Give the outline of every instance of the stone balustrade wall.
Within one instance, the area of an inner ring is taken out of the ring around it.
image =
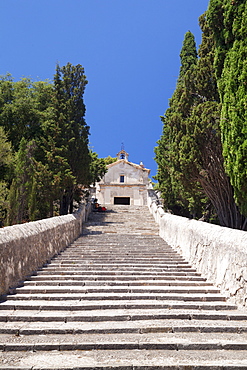
[[[220,288],[222,292],[233,302],[241,306],[247,306],[247,232],[228,228],[199,221],[189,219],[164,212],[162,208],[154,198],[148,197],[148,204],[149,208],[160,228],[160,236],[175,249],[195,268],[204,276]]]
[[[87,219],[91,209],[91,205],[82,204],[80,208],[76,213],[67,215],[50,218],[24,224],[20,224],[7,227],[0,229],[0,295],[8,293],[10,288],[15,286],[27,276],[40,267],[55,255],[62,251],[80,235],[82,231],[82,224]]]

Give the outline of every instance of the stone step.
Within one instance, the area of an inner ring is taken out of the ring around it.
[[[1,334],[0,351],[45,351],[49,350],[64,351],[79,350],[83,351],[88,350],[132,350],[136,349],[143,350],[170,350],[174,351],[185,350],[237,350],[247,351],[247,333],[243,332],[241,336],[237,333],[190,333],[177,332],[173,333],[140,333],[142,334],[130,333],[98,334],[64,334],[62,335],[56,334],[20,336],[7,334]]]
[[[83,266],[86,268],[90,267],[97,268],[97,267],[111,270],[111,268],[123,268],[123,267],[132,269],[149,268],[153,268],[153,264],[152,262],[148,263],[142,263],[129,262],[128,261],[124,262],[119,261],[112,263],[114,262],[105,263],[92,260],[87,260],[89,261],[82,261],[81,263],[77,262],[70,262],[72,263],[64,262],[65,263],[59,262],[55,263],[55,262],[50,264],[49,267],[56,268],[56,267],[69,268],[71,267],[74,268],[78,267]],[[176,269],[180,270],[181,269],[191,269],[191,266],[187,263],[175,263],[171,260],[170,263],[156,263],[155,265],[155,269],[168,269],[172,270]]]
[[[144,246],[141,246],[136,249],[129,249],[129,248],[125,250],[121,245],[117,245],[116,247],[112,248],[106,244],[105,251],[101,245],[101,250],[93,249],[93,245],[88,249],[86,245],[81,245],[78,249],[74,250],[72,245],[66,249],[61,253],[52,258],[52,260],[60,259],[82,258],[91,258],[95,257],[100,258],[110,258],[113,254],[117,258],[128,258],[155,259],[164,258],[166,259],[173,258],[185,261],[185,259],[176,252],[172,250],[165,251],[163,247],[162,247],[157,250],[153,247],[147,246],[145,251]],[[120,247],[121,251],[118,253]]]
[[[110,292],[137,293],[143,292],[158,293],[176,292],[181,293],[189,292],[204,293],[214,293],[219,291],[219,289],[211,285],[182,287],[182,286],[163,285],[160,286],[155,284],[148,285],[144,285],[140,284],[139,286],[135,284],[127,286],[117,285],[117,280],[113,286],[101,285],[97,286],[91,286],[87,287],[83,285],[74,286],[67,283],[67,281],[61,286],[55,286],[55,287],[48,285],[30,284],[33,282],[29,281],[26,285],[15,289],[16,293],[22,292],[23,293],[31,293],[35,291],[41,291],[42,289],[46,291],[57,290],[59,292],[66,289],[66,285],[69,292],[78,292],[76,293],[84,292],[88,293],[99,292]]]
[[[82,353],[75,351],[71,351],[69,358],[66,353],[54,351],[54,354],[46,351],[41,352],[17,352],[14,360],[11,355],[11,351],[4,354],[4,359],[10,363],[15,364],[12,366],[0,365],[0,369],[11,370],[17,369],[26,370],[37,370],[42,368],[38,364],[43,363],[45,369],[59,369],[74,370],[79,368],[81,370],[139,370],[194,370],[221,370],[225,369],[234,370],[247,369],[247,363],[244,355],[244,351],[238,351],[237,354],[233,351],[228,351],[222,355],[219,360],[213,351],[207,351],[207,355],[201,353],[196,351],[179,351],[174,359],[173,352],[160,350],[156,351],[146,351],[142,353],[138,350],[134,350],[127,354],[124,350],[115,350],[107,351],[108,350],[98,353],[98,351],[86,351]]]
[[[159,256],[164,257],[169,257],[167,256],[175,257],[183,259],[183,257],[169,247],[169,249],[162,245],[159,248],[152,246],[152,251],[154,251],[155,255],[150,252],[150,245],[145,245],[139,246],[135,248],[125,247],[120,244],[119,243],[113,246],[110,242],[103,244],[101,243],[101,250],[95,248],[95,240],[90,247],[89,243],[78,245],[75,247],[73,243],[70,247],[65,249],[64,251],[57,255],[58,258],[62,256],[73,256],[77,257],[86,256],[94,256],[95,254],[98,256],[107,257],[114,251],[118,252],[119,257],[128,255],[133,256],[138,256],[156,258]],[[118,248],[121,247],[121,250]]]
[[[82,263],[89,260],[97,262],[98,261],[106,261],[106,263],[120,262],[130,263],[135,262],[142,263],[146,264],[151,262],[161,264],[169,263],[174,263],[189,264],[184,259],[177,256],[161,256],[157,258],[152,257],[147,255],[145,257],[138,255],[140,254],[130,255],[130,254],[121,256],[117,255],[117,251],[113,251],[107,256],[102,256],[95,254],[91,256],[87,255],[83,255],[74,257],[73,255],[63,256],[56,257],[55,259],[51,259],[51,263],[74,263],[72,262]]]
[[[79,258],[57,258],[56,261],[52,261],[50,264],[55,266],[58,265],[69,265],[71,264],[78,265],[90,263],[101,264],[134,264],[132,263],[143,265],[148,265],[153,264],[159,262],[158,265],[189,265],[188,262],[182,260],[177,258],[162,258],[156,259],[148,258],[135,258],[137,257],[129,258],[123,258],[125,257],[120,258],[114,255],[107,258],[103,258],[95,256],[91,258],[87,257]]]
[[[165,270],[166,271],[161,270],[155,272],[153,268],[151,271],[144,271],[140,270],[136,271],[120,270],[115,269],[110,271],[106,270],[94,270],[94,274],[90,276],[98,275],[105,276],[115,276],[119,275],[126,276],[140,276],[147,275],[152,276],[167,277],[167,276],[176,278],[181,276],[190,277],[197,277],[201,278],[201,275],[195,271],[188,270],[184,271],[174,271],[176,272]],[[36,272],[34,276],[39,275],[47,274],[52,275],[57,275],[58,273],[66,275],[66,274],[70,274],[71,276],[80,274],[81,275],[87,275],[90,273],[88,270],[84,270],[80,268],[70,269],[58,268],[49,268],[45,267],[45,269],[41,269]]]
[[[6,322],[0,329],[0,334],[29,335],[64,334],[102,334],[125,333],[181,333],[190,333],[194,332],[199,333],[247,333],[247,321],[229,321],[219,320],[216,325],[213,321],[195,320],[148,320],[124,321],[84,322],[68,322],[58,323],[57,321],[51,322],[34,322],[18,321]]]
[[[85,253],[91,254],[95,252],[98,254],[109,254],[109,251],[119,250],[119,254],[122,255],[126,253],[135,254],[139,254],[143,250],[144,255],[150,255],[152,250],[156,252],[157,254],[166,255],[170,253],[175,256],[181,256],[178,252],[161,239],[156,240],[152,237],[151,241],[146,238],[141,240],[133,236],[128,241],[127,236],[122,235],[121,238],[116,241],[111,239],[103,240],[101,235],[98,241],[96,236],[79,238],[80,242],[76,241],[59,253],[58,255],[74,253],[77,254]],[[98,242],[100,245],[100,249],[96,247]],[[130,245],[131,240],[135,245]],[[163,242],[157,242],[161,240]],[[121,247],[121,249],[118,248]]]
[[[84,235],[80,237],[72,243],[68,250],[67,248],[60,253],[64,253],[64,251],[78,251],[78,253],[83,245],[85,251],[89,251],[96,250],[100,252],[109,252],[109,249],[116,249],[120,246],[122,248],[119,250],[120,254],[129,251],[132,253],[140,252],[142,248],[145,253],[150,253],[150,249],[154,250],[158,253],[166,253],[170,252],[178,255],[180,254],[175,250],[161,238],[158,236],[138,236],[131,234],[119,235],[101,234],[95,235],[88,236],[90,235]],[[96,248],[97,243],[100,243],[101,248]],[[134,241],[133,245],[129,244]]]
[[[176,258],[185,259],[175,251],[170,248],[165,248],[165,246],[160,246],[159,248],[152,246],[150,249],[150,245],[144,245],[133,248],[127,247],[122,246],[124,245],[119,244],[112,246],[107,243],[103,246],[101,242],[100,250],[95,248],[95,242],[89,247],[89,243],[76,246],[75,248],[73,244],[68,248],[66,248],[62,253],[58,254],[56,258],[65,257],[70,257],[75,256],[75,258],[99,256],[103,258],[109,257],[114,251],[118,257],[128,257],[126,256],[135,257],[147,258],[149,257],[157,259],[157,257],[162,257],[167,258],[170,256]],[[151,253],[152,250],[155,254]]]
[[[101,235],[97,241],[97,236],[95,235],[91,237],[85,236],[78,239],[79,241],[75,241],[61,252],[57,255],[61,255],[65,253],[71,254],[69,253],[81,254],[82,251],[89,254],[95,252],[99,254],[109,254],[109,251],[114,250],[119,250],[120,255],[127,253],[135,254],[140,255],[142,250],[144,255],[150,255],[152,250],[159,255],[166,255],[170,252],[172,256],[179,256],[181,255],[159,237],[155,240],[153,236],[149,241],[146,236],[141,240],[133,235],[128,239],[129,235],[121,235],[121,238],[115,241],[111,238],[106,239],[108,240],[103,240]],[[100,245],[100,249],[96,247],[98,242]],[[130,246],[131,241],[134,244]]]
[[[169,309],[127,309],[129,308],[110,310],[112,309],[80,310],[76,311],[68,310],[52,310],[52,308],[43,311],[38,308],[37,310],[23,309],[13,309],[6,307],[5,310],[0,310],[0,318],[1,326],[8,322],[19,322],[21,321],[30,322],[98,322],[113,321],[118,322],[120,321],[127,322],[139,320],[143,321],[150,320],[154,321],[159,320],[195,320],[199,321],[204,320],[211,322],[216,326],[219,321],[238,321],[242,326],[242,322],[247,322],[247,316],[246,311],[242,312],[238,310],[224,310],[220,311],[204,310],[199,311],[196,309],[191,308],[190,310],[177,309],[172,311]]]
[[[115,310],[118,309],[145,309],[182,310],[210,310],[214,311],[227,310],[235,310],[236,306],[226,302],[207,302],[205,301],[201,302],[181,301],[183,302],[175,301],[163,301],[156,299],[140,300],[138,296],[137,300],[132,300],[128,299],[119,301],[115,300],[103,300],[98,301],[90,300],[66,300],[52,301],[54,300],[46,301],[40,300],[6,301],[0,305],[0,310],[43,310],[66,311],[101,310],[103,311],[107,309]]]
[[[14,292],[17,293],[31,294],[34,293],[82,293],[86,294],[91,293],[142,293],[164,293],[162,294],[173,293],[181,294],[185,293],[190,294],[188,293],[195,294],[193,293],[202,294],[215,293],[219,292],[218,288],[211,286],[192,286],[188,287],[174,286],[168,286],[144,285],[140,286],[136,285],[123,286],[114,284],[113,286],[102,285],[90,286],[81,285],[76,286],[72,284],[70,286],[68,283],[64,285],[53,286],[49,285],[31,285],[27,284],[25,287],[16,288]]]
[[[183,286],[190,287],[206,287],[210,285],[206,282],[202,281],[187,281],[157,280],[135,280],[123,279],[119,281],[119,279],[112,280],[100,279],[92,279],[94,280],[86,279],[72,279],[69,277],[66,279],[62,276],[55,279],[47,280],[47,275],[45,279],[33,279],[30,281],[25,281],[23,286],[40,286],[44,285],[55,286],[72,286],[70,285],[79,286],[116,286],[114,285],[123,286],[165,286],[174,287],[178,286],[183,287]],[[215,288],[213,292],[219,292],[219,289]]]
[[[73,244],[84,243],[87,239],[91,239],[93,236],[96,240],[97,238],[99,239],[103,242],[107,241],[109,239],[113,244],[119,241],[120,240],[122,240],[122,236],[125,235],[125,241],[130,240],[132,236],[137,240],[144,241],[142,240],[149,241],[154,241],[152,242],[159,244],[163,244],[167,242],[162,239],[160,239],[159,234],[155,235],[144,235],[146,236],[131,234],[133,233],[127,231],[125,234],[121,233],[117,234],[105,233],[84,233],[84,226],[83,228],[83,232]],[[94,222],[90,222],[88,219],[87,223],[86,228],[88,228],[88,226],[95,226],[95,230],[93,231],[97,231],[98,226]],[[136,219],[131,220],[135,223],[139,221]],[[153,216],[152,215],[150,219],[153,223]],[[107,217],[111,223],[108,213]],[[158,230],[159,228],[158,226],[155,222],[155,224]],[[112,220],[113,223],[116,220]],[[148,217],[150,216],[149,214]]]
[[[8,302],[12,301],[39,300],[51,301],[60,300],[74,300],[81,301],[88,300],[101,301],[116,300],[120,301],[125,300],[158,300],[160,304],[162,301],[182,301],[186,302],[190,301],[195,302],[225,302],[226,298],[222,295],[210,294],[210,293],[203,296],[200,294],[139,294],[134,294],[128,293],[124,294],[104,293],[100,295],[92,293],[93,294],[86,294],[83,296],[79,293],[67,293],[62,294],[58,294],[54,293],[48,294],[47,293],[41,294],[37,293],[31,294],[24,294],[10,295],[6,298]]]
[[[97,282],[90,282],[90,284],[85,284],[81,281],[71,280],[72,281],[54,280],[51,281],[45,280],[41,281],[26,281],[23,287],[17,288],[14,292],[23,293],[27,289],[34,289],[30,291],[32,292],[37,286],[37,289],[47,289],[51,290],[51,287],[55,287],[59,289],[62,287],[67,288],[69,292],[73,291],[71,287],[73,286],[73,289],[80,289],[80,291],[88,293],[89,292],[102,291],[102,290],[110,292],[116,291],[132,293],[143,291],[144,292],[149,291],[153,288],[155,292],[176,293],[220,293],[219,289],[211,285],[203,284],[194,285],[189,282],[189,285],[184,286],[182,285],[174,285],[169,280],[167,285],[166,283],[165,285],[164,280],[157,281],[149,280],[143,280],[143,282],[136,281],[132,282],[133,281],[118,282],[117,280],[109,281],[109,286],[105,280],[102,285]]]
[[[151,281],[155,284],[160,282],[165,285],[169,284],[173,285],[182,284],[180,285],[187,284],[195,285],[193,284],[208,285],[212,285],[207,282],[205,278],[197,276],[188,276],[184,275],[180,276],[176,276],[157,275],[131,275],[133,274],[127,275],[105,274],[97,275],[99,274],[94,275],[72,274],[65,275],[64,273],[58,274],[47,274],[44,270],[42,274],[38,273],[28,278],[24,283],[27,284],[33,282],[52,280],[60,281],[63,280],[71,281],[72,280],[76,282],[83,281],[91,282],[94,281],[100,283],[100,281],[108,283],[109,282],[115,283],[116,281],[121,282],[130,282],[134,283],[151,282]]]
[[[100,271],[107,271],[110,269],[112,272],[121,270],[127,272],[131,270],[133,272],[141,272],[145,274],[147,272],[160,272],[169,271],[175,273],[179,272],[183,272],[191,274],[192,272],[196,273],[196,270],[189,267],[181,267],[173,266],[153,267],[152,265],[148,266],[147,265],[145,269],[142,267],[136,267],[133,263],[133,265],[126,266],[110,265],[112,266],[106,265],[97,265],[97,269]],[[65,271],[69,272],[72,271],[79,271],[83,268],[82,267],[74,265],[70,266],[60,266],[54,267],[56,266],[50,266],[46,267],[46,271],[58,271],[56,272]],[[83,265],[84,272],[85,271],[95,271],[95,265]]]
[[[209,350],[205,351],[187,350],[189,351],[177,351],[175,356],[174,351],[166,350],[147,350],[143,351],[137,350],[133,350],[128,352],[124,350],[108,350],[100,351],[96,350],[84,351],[77,351],[71,350],[68,357],[68,351],[41,351],[43,352],[23,351],[15,352],[15,356],[10,352],[2,352],[2,359],[3,365],[0,365],[0,369],[11,370],[40,370],[41,368],[47,370],[80,370],[161,370],[247,370],[246,352],[240,350],[236,351],[232,350],[222,351],[220,357],[218,351]]]
[[[155,238],[153,235],[151,239],[144,237],[141,239],[136,237],[132,234],[131,236],[127,235],[122,235],[116,241],[108,235],[107,239],[103,239],[104,234],[102,234],[97,239],[97,235],[89,236],[84,236],[80,238],[74,242],[62,251],[58,255],[65,253],[73,253],[71,252],[79,253],[83,252],[88,253],[96,252],[97,253],[109,254],[109,251],[114,250],[119,250],[120,255],[125,253],[138,254],[143,250],[144,255],[149,255],[152,249],[156,253],[164,255],[168,254],[180,256],[180,254],[159,237]],[[100,244],[100,248],[101,249],[97,248],[97,244]],[[130,245],[131,242],[135,244]]]
[[[85,244],[81,243],[76,246],[72,244],[59,254],[56,256],[60,257],[64,255],[69,256],[74,255],[79,257],[84,256],[91,256],[96,255],[104,257],[107,256],[107,257],[113,252],[119,251],[118,255],[121,256],[136,256],[145,257],[152,256],[152,258],[157,258],[157,256],[166,257],[169,255],[172,257],[183,258],[181,255],[170,247],[169,248],[164,245],[156,246],[142,243],[142,245],[134,240],[135,245],[131,249],[129,245],[126,246],[120,243],[113,245],[108,242],[104,244],[100,243],[100,249],[95,248],[95,241],[91,245],[89,241]],[[151,251],[155,252],[154,256]],[[119,246],[121,249],[119,250]]]

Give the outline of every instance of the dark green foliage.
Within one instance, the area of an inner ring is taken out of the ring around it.
[[[85,113],[85,107],[83,99],[84,90],[87,83],[86,77],[84,74],[84,70],[81,65],[73,66],[69,63],[61,69],[58,65],[54,79],[54,96],[52,101],[53,113],[52,119],[47,122],[44,128],[44,147],[45,158],[48,159],[48,168],[55,177],[52,181],[61,193],[56,195],[60,197],[60,214],[67,214],[69,207],[72,212],[73,195],[76,188],[79,184],[88,184],[90,176],[90,163],[91,159],[88,147],[88,143],[89,127],[86,125],[84,117]]]
[[[10,208],[8,214],[8,223],[11,224],[21,223],[32,219],[31,212],[33,199],[32,198],[32,193],[34,177],[35,176],[34,172],[33,159],[34,151],[36,146],[35,141],[27,142],[25,138],[22,138],[20,144],[18,152],[16,154],[15,162],[14,177],[10,189],[10,194],[9,198],[10,204]]]
[[[8,198],[8,182],[9,172],[13,161],[13,157],[11,145],[8,141],[5,133],[3,128],[0,125],[0,227],[3,226],[4,221],[6,217],[8,208],[9,207]]]
[[[159,186],[165,199],[165,205],[174,211],[174,206],[180,205],[179,214],[183,215],[189,212],[194,218],[203,213],[203,206],[210,210],[209,201],[217,214],[218,219],[221,225],[236,228],[242,228],[244,224],[244,219],[241,215],[234,201],[233,190],[228,177],[225,171],[222,150],[220,124],[221,108],[214,67],[215,51],[215,42],[212,31],[208,25],[206,16],[202,15],[200,19],[200,25],[203,32],[202,41],[198,54],[199,60],[194,59],[194,63],[183,63],[189,67],[185,71],[181,66],[182,75],[179,76],[177,87],[170,102],[170,107],[162,119],[164,123],[163,134],[156,149],[156,158],[158,165],[158,173],[156,177],[159,182]],[[187,55],[184,50],[181,56]]]
[[[90,167],[90,173],[91,175],[89,183],[95,185],[96,182],[100,181],[100,180],[104,175],[107,171],[106,164],[106,162],[104,158],[98,158],[98,157],[97,153],[90,151],[91,160]]]
[[[197,53],[195,39],[193,34],[189,31],[185,34],[183,45],[183,46],[180,53],[180,58],[181,64],[178,82],[182,81],[185,75],[190,68],[194,65],[197,60]]]
[[[216,48],[215,63],[217,70],[217,74],[219,91],[222,104],[221,121],[221,125],[223,149],[223,153],[226,169],[234,189],[234,195],[242,213],[247,217],[247,130],[247,71],[247,0],[234,0],[230,1],[224,0],[211,0],[209,6],[208,13],[209,23],[214,33],[216,41]],[[217,10],[221,20],[221,27],[218,26],[215,11]]]
[[[165,207],[171,209],[174,213],[192,217],[192,215],[199,217],[201,216],[201,210],[204,200],[198,189],[198,183],[187,182],[187,174],[182,170],[180,158],[185,139],[186,127],[186,120],[189,116],[193,103],[196,98],[191,94],[187,94],[187,88],[185,82],[185,78],[187,74],[197,62],[197,53],[194,38],[191,32],[186,33],[180,57],[181,57],[181,63],[180,74],[178,80],[177,87],[170,101],[170,106],[162,118],[163,124],[163,133],[155,149],[156,159],[158,166],[158,172],[155,177],[158,181],[161,192],[164,199],[164,203]]]
[[[83,188],[96,181],[105,173],[106,168],[104,160],[99,159],[96,153],[89,152],[88,143],[89,128],[85,122],[85,108],[83,96],[87,80],[81,65],[74,66],[69,63],[63,67],[57,66],[53,84],[47,81],[34,82],[25,78],[15,83],[10,75],[0,78],[0,220],[1,224],[7,224],[19,223],[49,217],[55,214],[66,214],[73,211],[73,200],[79,201],[83,195]]]
[[[105,158],[104,157],[105,164],[108,165],[117,161],[119,159],[117,157],[113,157],[109,156]]]
[[[24,78],[20,81],[14,83],[9,75],[1,80],[0,81],[0,125],[3,126],[12,144],[14,150],[18,151],[21,139],[24,138],[29,141],[42,135],[42,122],[44,118],[45,112],[49,107],[50,103],[52,89],[52,85],[47,82],[37,82],[33,83],[30,79]]]

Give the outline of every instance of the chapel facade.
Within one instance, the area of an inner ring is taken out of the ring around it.
[[[150,181],[149,178],[150,170],[145,168],[142,162],[138,165],[128,161],[129,154],[123,149],[117,154],[117,161],[108,165],[107,166],[107,172],[100,182],[96,183],[96,197],[99,203],[107,205],[113,204],[134,205],[142,206],[147,204],[147,194]]]

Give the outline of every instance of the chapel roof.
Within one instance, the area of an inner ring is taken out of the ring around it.
[[[140,164],[140,165],[130,162],[125,159],[118,159],[118,160],[108,165],[107,164],[107,168],[110,168],[121,163],[126,163],[131,166],[137,169],[150,173],[151,170],[146,168],[144,168],[143,164]]]

